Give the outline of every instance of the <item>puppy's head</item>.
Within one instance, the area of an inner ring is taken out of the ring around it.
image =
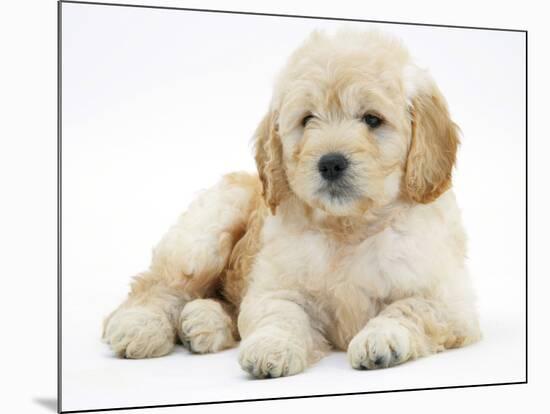
[[[398,41],[375,32],[361,33],[341,32],[332,37],[316,32],[293,54],[277,80],[270,109],[256,131],[256,160],[266,200],[274,214],[278,204],[288,197],[294,195],[310,206],[338,216],[360,216],[371,208],[382,207],[401,197],[420,203],[429,203],[449,188],[458,140],[457,127],[451,120],[443,97],[431,77],[413,64],[406,50]]]

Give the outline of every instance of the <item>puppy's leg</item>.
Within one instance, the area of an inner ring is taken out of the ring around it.
[[[302,371],[310,364],[318,360],[328,351],[329,347],[320,330],[315,328],[316,323],[304,310],[306,306],[303,298],[295,292],[275,292],[265,295],[254,293],[248,296],[242,303],[238,321],[239,331],[243,339],[240,346],[239,363],[243,369],[258,378],[267,378],[293,375]]]
[[[162,275],[149,271],[138,275],[132,285],[132,289],[126,300],[104,320],[103,338],[118,356],[129,358],[144,358],[161,356],[170,352],[175,342],[175,320],[184,303],[191,297],[183,290],[171,285]]]
[[[453,310],[441,302],[418,297],[413,297],[396,301],[385,308],[375,318],[371,319],[361,331],[353,338],[348,347],[348,358],[353,368],[360,369],[364,368],[371,369],[389,367],[413,359],[450,348],[463,346],[476,341],[481,337],[476,315],[473,310],[462,312]]]
[[[196,299],[189,302],[183,307],[178,324],[178,334],[182,343],[193,352],[198,353],[208,353],[215,352],[235,346],[238,336],[234,310],[228,304],[216,299]]]
[[[253,206],[253,200],[259,196],[260,186],[257,177],[242,173],[235,173],[225,177],[214,187],[206,191],[196,200],[190,206],[154,249],[150,269],[137,277],[133,284],[127,300],[105,320],[103,336],[106,341],[118,355],[130,358],[143,358],[165,355],[173,348],[177,335],[177,331],[183,306],[192,299],[211,296],[217,285],[219,276],[228,261],[232,249],[245,230],[247,218]]]
[[[262,188],[258,177],[245,173],[234,173],[225,176],[218,184],[200,195],[180,217],[178,221],[173,225],[154,249],[151,267],[155,272],[176,280],[184,280],[192,288],[203,290],[203,286],[215,281],[226,265],[233,247],[245,232],[248,219]]]

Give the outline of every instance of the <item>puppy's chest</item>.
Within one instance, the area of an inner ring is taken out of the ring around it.
[[[317,315],[316,319],[321,322],[329,340],[338,348],[345,349],[350,340],[364,327],[368,320],[378,314],[382,302],[391,290],[390,282],[384,278],[384,264],[380,259],[373,242],[354,244],[348,244],[329,239],[321,235],[309,234],[304,237],[296,236],[289,245],[288,251],[297,255],[294,262],[297,266],[293,277],[289,277],[287,288],[299,289],[307,300],[310,314]]]
[[[397,299],[405,292],[409,293],[422,288],[424,281],[419,276],[426,272],[422,267],[423,261],[419,259],[422,248],[408,236],[389,227],[365,239],[353,242],[347,242],[318,231],[299,231],[272,218],[266,223],[262,253],[266,261],[272,263],[275,270],[273,283],[285,289],[298,289],[327,303],[337,303],[344,301],[351,303],[355,301]]]
[[[365,296],[364,297],[380,296],[387,290],[386,286],[389,281],[384,281],[384,275],[387,271],[388,264],[384,257],[380,255],[379,248],[374,238],[357,243],[348,243],[328,237],[320,232],[311,232],[299,234],[287,233],[279,250],[285,253],[279,256],[281,260],[280,266],[285,270],[285,274],[291,284],[317,297],[321,295],[330,303],[331,297],[343,295],[349,297]],[[337,297],[336,300],[345,298]]]

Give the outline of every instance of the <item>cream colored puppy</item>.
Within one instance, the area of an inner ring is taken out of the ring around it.
[[[259,178],[241,172],[229,175],[193,203],[155,249],[150,269],[135,280],[129,298],[105,320],[104,337],[117,354],[134,359],[168,354],[178,338],[195,353],[213,352],[233,346],[241,338],[239,361],[243,369],[257,377],[277,377],[299,373],[332,348],[347,350],[351,367],[369,369],[387,367],[453,347],[463,346],[481,338],[473,294],[465,264],[466,240],[451,185],[451,174],[459,141],[457,128],[450,118],[444,98],[428,73],[415,65],[401,42],[379,33],[340,32],[334,36],[314,32],[292,56],[278,78],[268,112],[257,130],[255,145]]]

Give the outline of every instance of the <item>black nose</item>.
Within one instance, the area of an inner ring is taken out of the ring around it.
[[[332,181],[336,180],[342,176],[344,172],[347,168],[349,163],[347,159],[342,154],[338,153],[330,153],[322,156],[318,163],[318,169],[321,175],[324,179],[328,181]]]

